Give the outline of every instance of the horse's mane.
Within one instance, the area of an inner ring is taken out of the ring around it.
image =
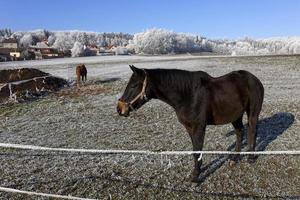
[[[172,87],[172,89],[183,92],[189,90],[199,84],[199,85],[202,84],[207,81],[211,78],[206,72],[200,71],[190,71],[175,69],[148,69],[146,70],[149,75],[151,80],[155,80],[153,81],[163,87]]]

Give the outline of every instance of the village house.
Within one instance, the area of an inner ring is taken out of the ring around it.
[[[115,55],[115,52],[112,50],[117,47],[114,45],[109,45],[107,46],[102,46],[98,47],[99,51],[97,52],[100,52],[96,55]]]
[[[4,39],[0,44],[0,48],[18,49],[16,48],[18,48],[18,44],[16,39],[12,38],[7,38],[9,39]]]
[[[44,59],[55,58],[64,57],[63,53],[58,51],[56,48],[53,48],[49,46],[47,41],[45,40],[41,42],[39,42],[35,45],[31,46],[28,47],[28,51],[29,51],[35,54],[35,59],[40,60],[40,59]]]
[[[89,48],[89,49],[92,53],[92,55],[99,55],[100,54],[100,50],[97,45],[90,45],[84,48]]]
[[[7,38],[9,39],[5,39],[1,42],[0,43],[0,61],[18,60],[20,60],[21,56],[21,51],[18,47],[18,44],[16,39],[12,38]]]

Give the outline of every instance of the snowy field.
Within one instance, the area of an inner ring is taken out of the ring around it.
[[[87,65],[89,71],[88,76],[96,77],[109,78],[117,76],[121,76],[128,75],[130,69],[126,67],[130,64],[135,64],[139,67],[138,63],[143,63],[144,65],[140,67],[155,67],[155,64],[162,62],[166,63],[164,67],[175,68],[180,68],[181,66],[176,63],[174,66],[174,61],[178,61],[197,60],[206,56],[181,55],[171,56],[133,56],[98,56],[75,58],[63,58],[44,60],[21,61],[9,62],[0,62],[0,69],[8,69],[24,67],[33,67],[60,77],[68,79],[72,79],[75,78],[75,69],[78,64],[83,63]],[[168,62],[171,65],[167,65]]]
[[[75,79],[75,66],[80,63],[85,63],[88,70],[88,84],[79,93],[71,92],[77,89],[71,88],[51,95],[37,101],[0,107],[0,143],[10,143],[67,148],[108,149],[133,149],[158,151],[171,150],[191,150],[192,146],[189,138],[183,127],[178,122],[172,108],[159,101],[153,100],[128,118],[119,117],[116,111],[116,99],[123,90],[131,73],[127,64],[132,64],[142,68],[174,68],[192,70],[203,70],[214,76],[219,76],[234,70],[248,70],[257,76],[262,82],[265,88],[265,98],[258,128],[257,150],[300,150],[300,56],[222,57],[205,57],[189,55],[177,56],[116,56],[75,58],[48,60],[0,63],[0,69],[24,67],[34,67],[64,78]],[[114,155],[106,155],[82,153],[62,153],[6,149],[0,147],[0,186],[14,188],[23,190],[100,199],[207,199],[262,198],[295,199],[300,198],[300,157],[288,155],[280,156],[259,156],[256,162],[251,164],[244,159],[234,166],[230,166],[226,156],[204,156],[203,172],[200,184],[192,184],[188,179],[193,165],[192,156]],[[221,126],[208,126],[203,150],[232,150],[235,138],[231,124]],[[0,192],[0,199],[32,199],[32,197]],[[245,117],[244,124],[248,123]]]

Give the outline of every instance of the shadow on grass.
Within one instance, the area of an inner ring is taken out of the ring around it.
[[[257,125],[256,151],[264,151],[267,147],[267,146],[292,125],[295,119],[294,115],[290,113],[287,113],[278,113],[269,118],[265,118],[259,121]],[[228,160],[229,160],[229,156],[221,155],[208,164],[202,168],[203,174],[200,175],[199,180],[199,184],[203,183],[207,178],[217,170]],[[244,133],[243,147],[246,146],[247,137],[248,125],[245,125],[243,133]],[[234,150],[235,144],[235,142],[226,149],[230,151]],[[235,134],[233,130],[225,136],[230,136]]]
[[[117,81],[121,79],[122,78],[116,77],[112,78],[110,78],[102,80],[97,80],[92,83],[97,84],[109,83]]]

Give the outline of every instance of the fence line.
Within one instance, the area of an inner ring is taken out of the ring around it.
[[[5,84],[13,85],[18,85],[22,83],[28,82],[33,80],[42,79],[43,78],[44,79],[50,77],[51,77],[51,75],[47,75],[45,76],[33,77],[33,78],[16,81],[9,82],[4,84],[7,85]]]
[[[52,194],[42,193],[26,191],[15,189],[3,187],[0,187],[0,191],[4,192],[15,193],[30,195],[33,196],[31,195],[39,196],[55,198],[65,199],[78,200],[97,200],[95,199],[83,198],[71,196],[60,195]]]
[[[38,146],[30,145],[12,144],[8,143],[0,143],[0,147],[7,148],[16,149],[31,150],[50,151],[67,152],[88,153],[111,154],[136,154],[159,155],[186,155],[199,154],[222,155],[232,155],[236,154],[241,155],[300,155],[300,150],[282,151],[264,151],[244,152],[222,151],[160,151],[138,150],[124,150],[102,149],[84,149],[62,148],[55,148]]]
[[[30,145],[12,144],[8,143],[0,143],[0,147],[5,148],[17,149],[30,150],[51,151],[64,152],[90,153],[113,154],[136,154],[159,155],[191,155],[196,153],[201,154],[200,159],[201,159],[203,154],[220,155],[228,155],[232,154],[247,155],[300,155],[300,150],[290,151],[266,151],[246,152],[242,152],[220,151],[163,151],[159,152],[144,150],[114,150],[106,149],[108,150],[98,149],[84,149],[62,148],[55,148],[38,146]],[[0,191],[4,192],[17,193],[22,194],[39,196],[57,198],[63,199],[80,200],[95,200],[97,199],[92,199],[61,195],[42,193],[26,191],[9,188],[3,187],[0,186]]]

